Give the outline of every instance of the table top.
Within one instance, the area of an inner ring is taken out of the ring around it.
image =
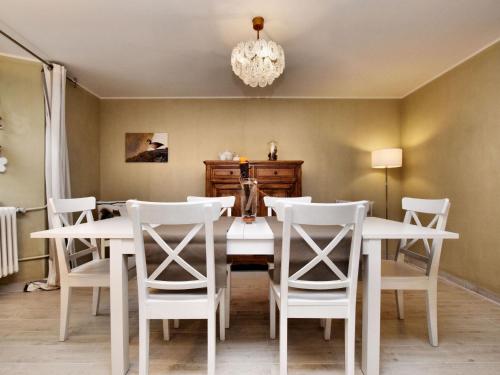
[[[133,235],[131,221],[126,217],[116,217],[108,219],[61,228],[57,228],[41,231],[31,233],[31,238],[94,238],[117,239],[132,239]],[[363,239],[367,240],[394,239],[413,239],[417,238],[438,239],[458,239],[459,235],[453,232],[443,231],[400,222],[373,217],[366,217],[363,227]],[[235,218],[235,221],[228,232],[228,239],[272,239],[272,232],[265,221],[265,217],[258,217],[256,223],[250,224],[244,224],[240,218]]]
[[[234,221],[229,230],[227,234],[227,240],[266,240],[268,239],[271,240],[275,238],[271,229],[267,223],[264,217],[257,217],[255,222],[251,224],[245,224],[241,218],[237,217]]]
[[[117,216],[109,219],[101,220],[90,223],[86,223],[41,231],[31,233],[31,238],[94,238],[117,239],[133,239],[133,233],[132,224],[128,217]]]

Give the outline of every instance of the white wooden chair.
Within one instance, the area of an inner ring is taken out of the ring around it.
[[[101,211],[106,210],[113,214],[113,216],[116,211],[121,217],[127,216],[127,212],[125,202],[120,201],[114,202],[105,203],[105,201],[97,201],[98,220],[102,219],[101,215]],[[110,242],[109,239],[100,239],[100,245],[101,257],[104,258],[106,257],[106,248],[110,246]]]
[[[375,203],[374,201],[364,200],[360,202],[365,202],[367,206],[367,209],[366,216],[371,217],[373,216],[374,205]],[[352,202],[354,201],[344,200],[336,200],[335,203],[347,203]]]
[[[71,289],[77,287],[93,287],[93,296],[92,313],[97,316],[99,305],[101,287],[109,287],[110,283],[109,266],[109,259],[101,259],[96,239],[65,239],[59,238],[55,239],[58,262],[60,273],[60,310],[60,341],[65,341],[68,336],[69,313],[71,298]],[[74,224],[79,224],[84,221],[93,222],[92,210],[96,208],[96,201],[94,197],[72,199],[49,199],[48,210],[53,228],[69,225],[68,216],[74,213],[82,212]],[[78,258],[92,254],[92,260],[82,264],[78,264]],[[74,240],[81,242],[85,248],[76,252]]]
[[[289,318],[314,318],[345,319],[345,354],[346,374],[354,375],[355,329],[357,277],[359,265],[362,227],[365,213],[365,207],[359,203],[326,204],[282,203],[282,208],[278,209],[278,220],[283,221],[283,236],[282,245],[280,282],[276,283],[270,276],[270,337],[275,339],[276,323],[276,304],[279,309],[280,335],[280,375],[287,375],[287,324]],[[303,267],[292,275],[289,274],[290,248],[292,230],[296,231],[306,242],[317,255]],[[321,225],[340,226],[340,231],[324,249],[319,248],[312,238],[307,234],[301,225]],[[348,233],[352,235],[347,276],[342,272],[328,256]],[[331,271],[332,279],[328,281],[315,281],[301,280],[307,272],[314,268],[319,262],[324,262]]]
[[[209,202],[218,202],[220,203],[222,208],[220,213],[221,217],[225,212],[227,212],[227,216],[232,216],[232,209],[234,206],[235,202],[235,198],[234,196],[212,197],[190,196],[188,196],[187,199],[188,202],[198,202],[202,201]]]
[[[209,202],[219,202],[222,207],[220,214],[222,216],[226,211],[228,217],[232,216],[232,209],[235,203],[235,196],[212,197],[188,196],[187,199],[188,202],[198,202],[202,201]],[[228,263],[226,267],[226,277],[225,300],[225,320],[226,328],[229,328],[230,324],[230,311],[231,289],[231,268],[232,264]],[[175,320],[174,325],[176,328],[179,326],[179,322]]]
[[[396,260],[382,260],[382,275],[381,290],[396,290],[396,300],[399,320],[404,318],[403,290],[426,290],[427,320],[429,340],[432,346],[438,346],[437,303],[437,290],[438,272],[443,240],[433,240],[431,245],[427,239],[421,240],[423,244],[423,253],[410,250],[419,240],[401,240],[396,255]],[[419,226],[423,226],[418,214],[435,215],[426,226],[445,231],[450,205],[449,199],[428,199],[402,198],[402,207],[405,211],[404,223],[414,223]],[[421,271],[405,263],[406,255],[426,264],[425,270]]]
[[[224,303],[224,289],[216,290],[215,273],[213,222],[219,219],[221,206],[218,202],[196,202],[164,203],[128,201],[126,206],[133,225],[137,273],[139,305],[139,375],[148,375],[149,361],[149,323],[151,319],[207,319],[208,353],[208,375],[215,375],[216,311],[219,307],[220,339],[225,340]],[[206,275],[204,275],[180,256],[182,251],[203,227],[205,232],[206,256]],[[192,225],[194,226],[174,250],[170,247],[153,228],[152,224],[165,225]],[[164,261],[148,275],[144,243],[144,231],[148,233],[167,255]],[[176,264],[193,277],[192,280],[184,281],[168,280],[168,276],[162,276],[169,266]],[[159,277],[167,278],[160,281]]]
[[[267,208],[267,214],[268,216],[272,216],[276,206],[277,202],[289,202],[293,203],[294,202],[311,203],[312,201],[312,197],[308,196],[296,197],[280,197],[264,196],[263,201],[264,199],[264,203]]]
[[[313,198],[309,196],[297,197],[278,197],[264,196],[264,203],[267,208],[267,216],[269,217],[273,216],[274,211],[277,215],[278,204],[279,202],[300,203],[311,203]],[[268,265],[268,270],[274,269],[274,263],[270,262]]]

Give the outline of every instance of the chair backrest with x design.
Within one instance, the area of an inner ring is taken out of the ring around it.
[[[303,289],[322,290],[341,289],[346,288],[349,298],[355,298],[360,255],[362,227],[365,215],[365,206],[360,202],[335,204],[329,203],[325,204],[311,203],[294,203],[287,202],[278,204],[282,206],[278,220],[283,221],[283,234],[281,268],[281,292],[284,297],[288,294],[288,287]],[[291,276],[289,270],[291,235],[292,229],[297,232],[317,255]],[[314,226],[337,226],[341,230],[332,234],[333,238],[325,248],[321,249],[302,227],[303,225]],[[349,263],[347,275],[329,258],[329,254],[336,249],[341,242],[348,234],[352,235],[349,254]],[[324,262],[331,271],[332,279],[325,281],[317,281],[301,280],[302,277],[320,262]]]
[[[413,223],[419,226],[424,226],[418,214],[430,215],[434,215],[425,227],[441,230],[445,230],[450,207],[450,203],[449,199],[422,199],[406,197],[402,199],[402,207],[405,212],[404,222],[409,224]],[[411,240],[402,240],[397,250],[396,257],[398,261],[404,261],[404,256],[409,256],[426,264],[426,276],[437,277],[443,240],[439,239],[433,240],[431,244],[428,239],[422,239],[424,250],[423,248],[424,255],[420,252],[410,249],[420,240],[415,239]]]
[[[222,208],[221,209],[220,215],[222,216],[225,212],[227,212],[227,216],[232,216],[232,208],[234,207],[235,201],[235,196],[210,197],[192,196],[188,196],[187,199],[188,202],[199,202],[203,201],[208,202],[218,202],[220,203]]]
[[[312,201],[312,197],[310,196],[294,197],[280,197],[264,196],[263,201],[264,199],[264,203],[267,208],[267,215],[271,217],[274,209],[275,213],[277,208],[278,208],[277,203],[280,202],[289,202],[294,203],[294,202],[298,203],[302,202],[303,203],[311,203]]]
[[[182,290],[206,288],[209,295],[213,296],[215,292],[215,274],[213,222],[219,220],[221,207],[220,202],[184,202],[168,203],[146,202],[132,200],[127,202],[127,209],[133,225],[134,239],[136,254],[136,265],[139,290],[138,291],[140,300],[145,301],[151,290]],[[206,253],[206,276],[182,258],[181,253],[202,228],[204,228]],[[192,229],[173,250],[154,228],[159,225],[167,227],[177,225],[193,225]],[[167,257],[148,274],[148,266],[145,253],[144,234],[149,234],[158,246],[166,253]],[[158,277],[164,273],[168,267],[176,264],[193,277],[189,281],[180,281],[164,279],[159,280]]]
[[[50,198],[48,204],[48,211],[52,227],[58,228],[70,225],[76,225],[81,223],[94,221],[92,212],[96,207],[96,201],[95,197],[83,197],[85,198],[61,199]],[[85,255],[92,254],[93,259],[99,258],[99,254],[96,239],[72,238],[65,239],[61,238],[55,240],[57,255],[61,278],[65,277],[72,271],[70,270],[78,265],[77,259]],[[75,222],[71,223],[69,217],[75,213],[80,213]],[[75,241],[80,242],[84,248],[77,251]]]

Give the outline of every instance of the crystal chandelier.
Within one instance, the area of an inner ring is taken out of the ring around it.
[[[281,46],[273,41],[268,41],[259,38],[260,31],[264,26],[264,19],[261,17],[256,17],[252,19],[253,29],[257,31],[257,41],[252,41],[240,42],[233,50],[231,56],[231,63],[233,72],[247,85],[254,87],[260,86],[261,87],[272,84],[274,80],[282,74],[285,66],[284,52]]]

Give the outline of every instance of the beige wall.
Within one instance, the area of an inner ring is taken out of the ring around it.
[[[9,161],[7,172],[0,175],[0,205],[24,207],[34,207],[43,206],[45,202],[44,175],[44,112],[41,69],[41,64],[23,60],[0,56],[0,116],[6,129],[0,131],[0,145],[3,149],[3,154]],[[66,117],[73,196],[98,195],[99,187],[99,99],[82,89],[67,84]],[[46,254],[46,244],[44,240],[34,240],[29,237],[29,233],[46,228],[46,211],[37,211],[18,216],[18,232],[19,254],[21,258]],[[6,278],[0,278],[0,283],[38,279],[45,275],[46,260],[36,260],[20,263],[20,272]]]
[[[314,201],[328,201],[339,198],[352,199],[365,198],[377,201],[376,212],[383,214],[384,190],[383,172],[370,169],[370,151],[379,147],[400,146],[400,114],[398,100],[299,100],[251,99],[245,100],[102,100],[101,105],[101,199],[126,199],[131,197],[148,200],[185,200],[186,195],[204,195],[204,159],[217,159],[219,151],[228,149],[253,159],[267,159],[267,141],[274,139],[279,142],[279,159],[303,159],[303,194],[313,196]],[[169,162],[165,164],[125,163],[124,141],[126,132],[169,132]],[[391,170],[392,206],[395,210],[394,215],[399,216],[399,211],[395,207],[400,206],[399,173]]]
[[[99,142],[100,136],[99,118],[100,104],[100,100],[95,96],[80,87],[75,88],[69,81],[66,87],[66,120],[70,166],[72,197],[94,196],[99,198],[100,180],[100,146]]]
[[[460,232],[461,240],[445,242],[441,269],[453,275],[466,280],[479,288],[488,290],[500,296],[500,233],[498,224],[500,196],[500,42],[409,96],[403,101],[402,142],[404,147],[403,194],[420,197],[449,197],[452,201],[448,229]]]
[[[0,116],[4,125],[4,130],[0,130],[0,146],[2,146],[2,155],[8,158],[7,172],[0,174],[0,205],[9,206],[30,207],[43,206],[45,201],[44,192],[44,115],[41,73],[39,64],[22,60],[8,58],[0,56]],[[46,254],[45,240],[33,240],[29,239],[29,233],[45,227],[45,211],[40,211],[18,216],[18,233],[19,257],[26,257],[36,256]],[[44,273],[44,261],[32,261],[21,264],[19,274],[0,279],[0,283],[16,280],[24,280],[41,277]]]

